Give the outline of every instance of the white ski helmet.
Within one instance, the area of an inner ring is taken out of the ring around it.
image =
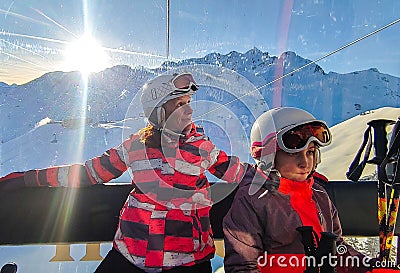
[[[258,117],[252,126],[250,138],[251,140],[251,155],[259,166],[269,170],[273,168],[276,151],[280,149],[289,153],[294,153],[306,149],[310,142],[314,141],[319,147],[330,145],[332,137],[328,127],[324,121],[318,120],[312,115],[306,111],[298,108],[290,107],[279,107],[267,111]],[[316,155],[315,164],[320,163],[319,149]]]
[[[194,79],[191,73],[184,73],[178,74],[177,73],[170,75],[165,74],[158,76],[144,84],[141,90],[141,103],[145,114],[151,124],[157,127],[162,127],[165,122],[165,112],[163,107],[163,104],[170,100],[186,95],[193,95],[199,88]]]

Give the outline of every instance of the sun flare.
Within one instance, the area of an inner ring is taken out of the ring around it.
[[[98,72],[108,67],[110,58],[104,49],[93,37],[86,35],[68,45],[64,52],[64,57],[63,70],[74,71],[79,71],[85,74],[92,72]]]

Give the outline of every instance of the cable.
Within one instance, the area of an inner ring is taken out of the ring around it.
[[[234,99],[201,115],[196,117],[196,118],[200,118],[204,116],[236,101],[261,89],[271,84],[297,72],[330,56],[336,53],[369,37],[395,24],[400,22],[400,18],[374,31],[343,46],[329,53],[328,53],[321,57],[296,69],[277,78],[265,84],[258,87],[257,88]]]

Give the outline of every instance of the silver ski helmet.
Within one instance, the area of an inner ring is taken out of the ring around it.
[[[311,114],[304,110],[293,107],[279,107],[270,110],[264,113],[257,118],[253,125],[250,136],[251,142],[251,154],[257,163],[267,169],[271,169],[274,165],[275,153],[279,149],[289,153],[295,153],[306,149],[310,142],[314,141],[319,147],[330,145],[332,137],[328,127],[324,121],[318,120]],[[319,152],[317,152],[316,164],[320,162]]]
[[[171,75],[166,74],[158,76],[144,84],[141,90],[141,103],[145,114],[151,124],[157,127],[162,127],[165,122],[165,112],[163,107],[163,104],[170,100],[186,95],[193,95],[199,88],[191,73],[182,73],[180,74],[176,73]]]

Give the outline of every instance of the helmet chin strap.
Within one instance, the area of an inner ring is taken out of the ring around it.
[[[177,132],[172,130],[165,127],[166,126],[166,122],[165,111],[164,106],[157,107],[155,110],[157,116],[156,118],[157,124],[153,124],[154,127],[161,132],[163,132],[170,137],[174,137],[178,138],[181,137],[185,137],[187,132]]]
[[[316,151],[313,161],[314,159],[314,164],[313,168],[310,173],[307,177],[307,179],[308,179],[313,176],[313,175],[316,170],[317,166],[321,161],[321,157],[319,148],[317,146]]]
[[[308,175],[306,180],[307,180],[312,177],[315,171],[315,169],[311,171],[309,175]]]
[[[179,133],[169,129],[163,126],[164,127],[161,127],[157,128],[157,129],[169,136],[178,138],[180,137],[184,137],[186,136],[183,132]]]

